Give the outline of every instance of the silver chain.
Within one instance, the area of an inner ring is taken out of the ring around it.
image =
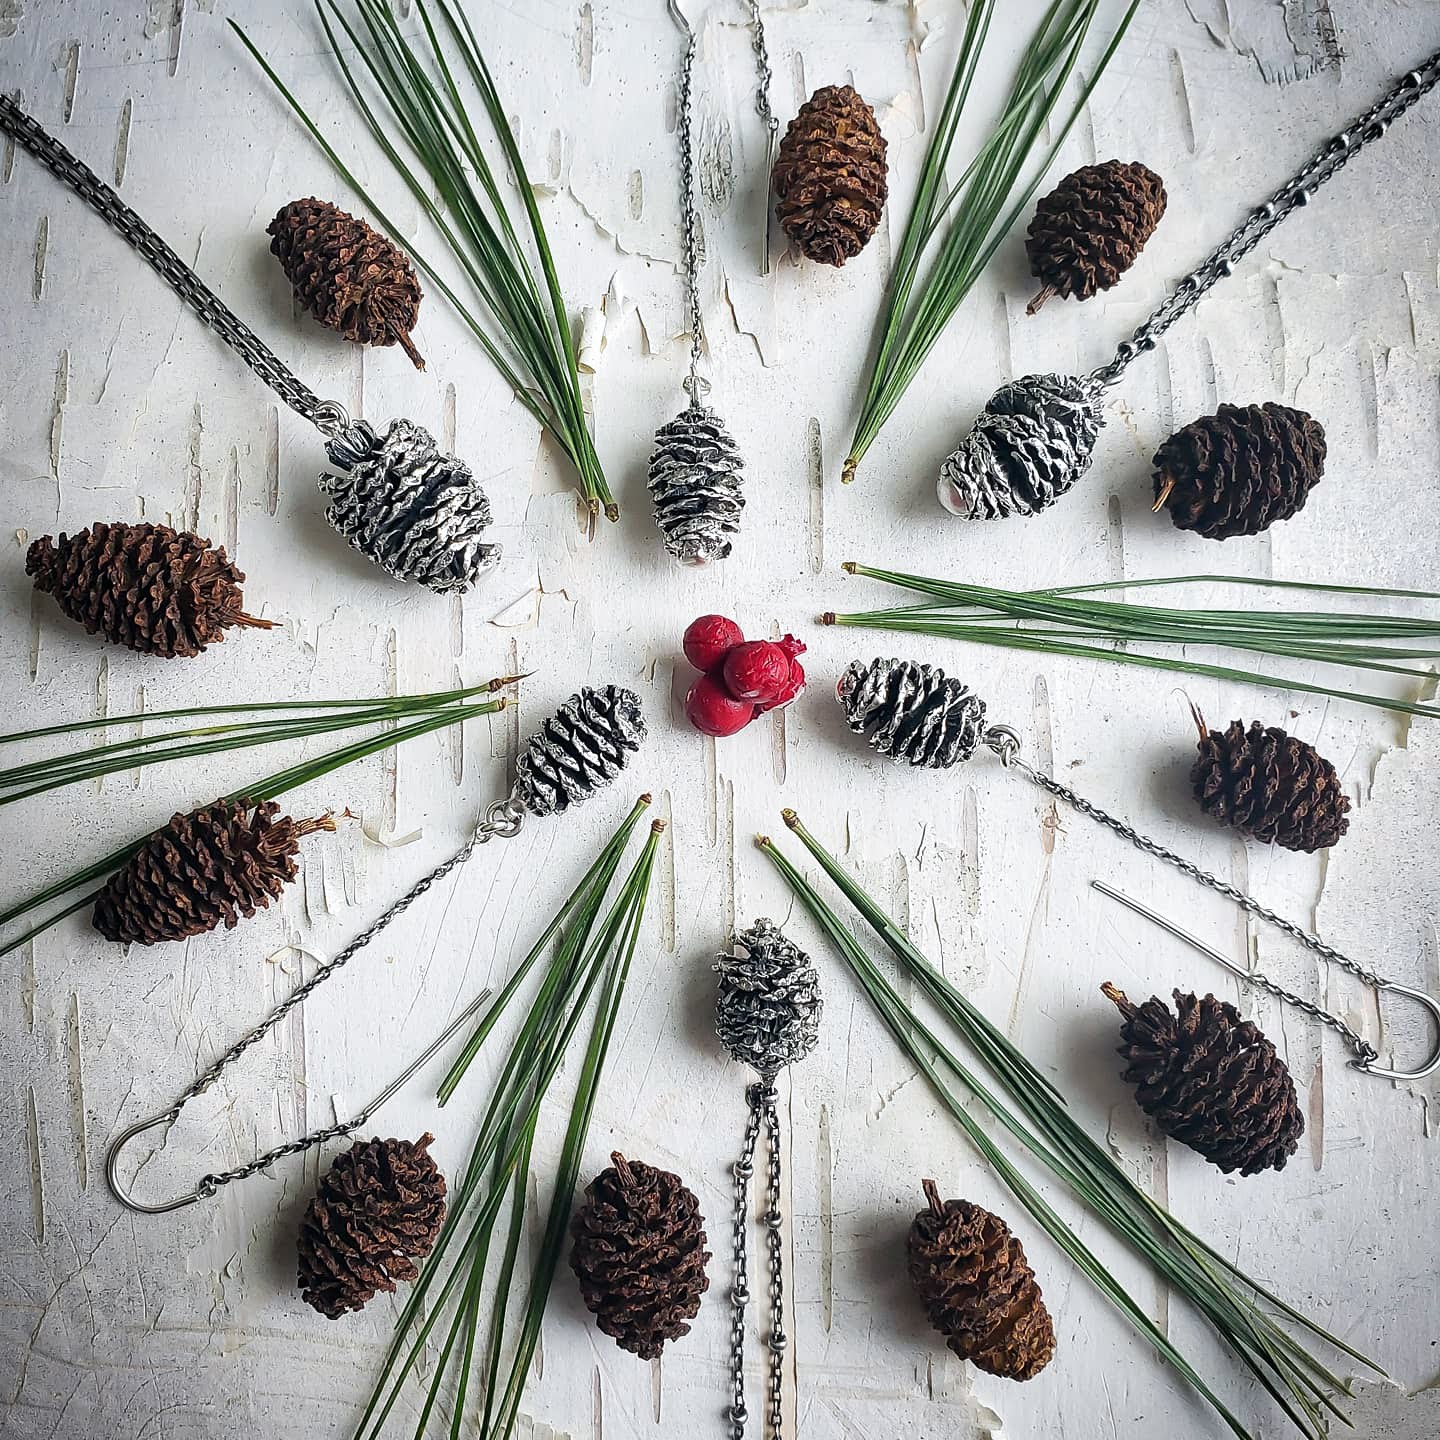
[[[1120,343],[1113,361],[1091,373],[1090,380],[1100,387],[1112,385],[1139,354],[1152,350],[1157,340],[1222,278],[1232,274],[1235,265],[1294,210],[1307,204],[1314,194],[1366,146],[1382,137],[1390,124],[1401,117],[1421,98],[1440,83],[1440,51],[1402,77],[1384,97],[1323,146],[1310,161],[1255,210],[1166,298],[1128,340]]]
[[[699,371],[702,349],[703,319],[699,288],[701,223],[694,199],[693,110],[693,74],[698,38],[675,1],[671,0],[670,7],[672,15],[685,33],[686,45],[682,64],[678,103],[677,129],[680,147],[680,168],[681,180],[680,203],[683,239],[683,258],[689,315],[690,345],[689,373],[684,385],[692,404],[698,406],[711,387]]]
[[[0,129],[79,195],[102,219],[134,248],[213,332],[233,348],[247,366],[290,407],[331,439],[350,429],[350,418],[339,402],[321,399],[289,370],[267,345],[205,285],[174,249],[119,197],[117,193],[9,97],[0,94]]]
[[[762,1440],[778,1440],[782,1433],[783,1357],[788,1341],[784,1326],[784,1303],[781,1195],[781,1150],[775,1086],[770,1078],[747,1087],[749,1115],[740,1159],[734,1165],[735,1189],[732,1232],[733,1276],[731,1295],[731,1367],[732,1401],[727,1413],[731,1440],[744,1440],[748,1418],[744,1374],[747,1308],[750,1300],[748,1254],[750,1182],[754,1173],[754,1158],[762,1124],[766,1132],[768,1172],[766,1187],[766,1209],[762,1219],[766,1234],[770,1331],[766,1339],[767,1353],[766,1408]]]
[[[759,0],[748,0],[751,23],[751,38],[757,66],[757,88],[755,108],[766,130],[765,195],[762,274],[769,274],[771,269],[771,222],[770,207],[771,183],[776,159],[779,125],[770,102],[772,75]]]
[[[520,831],[525,811],[513,794],[506,799],[492,803],[463,846],[448,859],[428,873],[305,982],[294,989],[265,1019],[244,1035],[193,1081],[168,1110],[128,1129],[113,1144],[108,1168],[112,1176],[119,1151],[136,1135],[155,1126],[177,1121],[188,1101],[202,1094],[247,1050],[270,1034],[289,1012],[335,974],[432,887],[465,863],[479,846],[495,838],[510,838]],[[302,1152],[347,1134],[367,1122],[370,1114],[397,1087],[393,1085],[357,1116],[346,1122],[321,1129],[270,1150],[237,1168],[203,1175],[194,1191],[179,1203],[212,1197],[219,1188],[269,1168],[277,1160]],[[131,1206],[139,1210],[172,1209],[174,1204],[160,1207]],[[117,1197],[131,1204],[117,1189]]]
[[[1260,904],[1247,893],[1207,871],[1075,793],[1050,776],[1030,766],[1019,756],[1020,740],[1008,726],[994,726],[985,733],[985,742],[1006,768],[1015,769],[1040,788],[1122,837],[1140,850],[1175,867],[1200,884],[1228,898],[1247,913],[1264,920],[1327,961],[1336,965],[1379,991],[1399,988],[1297,925]],[[1261,971],[1248,969],[1241,972],[1247,981],[1299,1009],[1338,1033],[1352,1050],[1361,1069],[1372,1065],[1380,1058],[1377,1050],[1343,1020],[1275,982]]]

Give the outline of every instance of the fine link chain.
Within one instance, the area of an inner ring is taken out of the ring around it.
[[[699,372],[702,351],[703,319],[699,292],[700,242],[700,220],[694,200],[693,110],[693,74],[697,43],[696,34],[675,5],[671,6],[686,35],[686,48],[682,66],[677,129],[681,154],[681,206],[685,276],[689,314],[690,346],[689,374],[684,386],[693,405],[698,406],[710,387],[708,382]]]
[[[741,1155],[734,1167],[735,1189],[732,1232],[733,1273],[731,1295],[731,1376],[732,1398],[727,1413],[731,1440],[745,1440],[748,1413],[745,1404],[745,1380],[744,1371],[747,1309],[749,1300],[748,1265],[749,1184],[754,1172],[754,1159],[762,1118],[761,1107],[755,1086],[749,1091],[750,1110]]]
[[[233,1062],[275,1028],[287,1013],[344,966],[394,920],[446,876],[465,863],[479,846],[495,838],[510,838],[519,832],[525,812],[514,795],[489,805],[484,818],[457,852],[421,879],[307,981],[295,989],[260,1024],[248,1032],[192,1083],[161,1119],[174,1123],[187,1103],[207,1090]],[[221,1187],[268,1168],[274,1161],[309,1149],[350,1132],[369,1121],[368,1109],[349,1121],[320,1130],[276,1148],[237,1168],[204,1175],[195,1189],[198,1198],[209,1198]]]
[[[1137,355],[1152,350],[1157,340],[1222,278],[1231,274],[1236,264],[1295,209],[1307,204],[1314,194],[1366,146],[1382,137],[1390,124],[1401,117],[1421,98],[1440,83],[1440,51],[1401,78],[1388,94],[1326,143],[1309,162],[1257,208],[1158,306],[1130,339],[1121,343],[1112,362],[1092,372],[1088,379],[1099,389],[1114,384]]]
[[[1034,768],[1019,757],[1019,738],[1006,726],[995,726],[985,733],[985,743],[996,753],[1005,767],[1015,769],[1037,786],[1129,841],[1136,848],[1175,867],[1198,883],[1227,897],[1243,910],[1272,925],[1318,955],[1379,990],[1389,988],[1388,981],[1285,918],[1258,903],[1249,894],[1208,872],[1075,793],[1052,777]],[[1284,1002],[1289,1003],[1339,1034],[1354,1052],[1362,1068],[1379,1060],[1379,1051],[1342,1020],[1283,987],[1259,970],[1246,970],[1245,975],[1250,982]]]
[[[767,1414],[770,1440],[780,1440],[783,1422],[782,1397],[784,1352],[787,1344],[784,1317],[783,1265],[781,1197],[781,1148],[774,1082],[766,1082],[762,1092],[767,1138],[769,1169],[767,1188],[767,1208],[763,1220],[765,1226],[769,1265],[768,1290],[770,1302],[770,1332],[768,1337]]]
[[[113,229],[125,239],[175,291],[200,319],[238,354],[245,364],[291,408],[332,439],[351,428],[347,412],[338,402],[321,399],[291,372],[269,347],[205,285],[174,249],[119,197],[115,191],[7,96],[0,94],[0,128],[80,196]]]
[[[770,100],[772,74],[759,0],[749,0],[752,42],[757,68],[757,87],[755,108],[766,130],[766,148],[764,178],[765,201],[763,219],[762,273],[768,275],[771,270],[771,187],[777,152],[779,122],[773,111]]]

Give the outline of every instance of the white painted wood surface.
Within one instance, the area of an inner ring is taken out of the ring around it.
[[[968,529],[937,510],[935,464],[996,383],[1012,373],[1091,366],[1243,212],[1440,37],[1440,6],[1372,0],[1193,0],[1147,4],[1056,169],[1115,155],[1147,161],[1170,185],[1170,212],[1130,278],[1107,299],[1023,317],[1030,288],[1018,235],[1003,247],[851,488],[837,484],[873,316],[961,19],[950,0],[783,0],[765,5],[782,118],[819,84],[850,80],[875,104],[891,144],[893,209],[871,248],[839,273],[782,260],[767,280],[756,272],[762,145],[741,5],[698,3],[706,335],[717,403],[750,460],[749,506],[736,556],[715,572],[671,569],[651,529],[643,472],[653,429],[680,407],[684,353],[673,126],[679,42],[659,0],[469,0],[537,181],[571,308],[604,318],[591,391],[599,449],[626,513],[591,543],[550,449],[437,299],[425,301],[422,377],[395,351],[362,355],[296,314],[262,229],[297,194],[350,200],[239,48],[224,12],[242,19],[311,107],[338,130],[349,114],[306,6],[151,0],[147,7],[0,0],[0,82],[135,204],[316,388],[375,418],[412,415],[468,458],[493,497],[505,563],[463,604],[389,584],[326,530],[314,482],[321,447],[88,211],[26,157],[0,153],[5,344],[0,349],[4,727],[220,699],[413,691],[530,669],[519,711],[330,777],[294,802],[359,817],[306,845],[303,878],[273,910],[230,934],[121,954],[74,918],[5,962],[0,1105],[10,1157],[0,1181],[0,1432],[17,1438],[346,1436],[390,1332],[391,1301],[336,1324],[310,1313],[293,1289],[294,1227],[326,1156],[312,1154],[172,1217],[134,1218],[111,1201],[100,1172],[110,1136],[154,1109],[459,840],[483,803],[503,792],[519,735],[582,682],[621,681],[643,694],[653,738],[623,783],[570,820],[533,822],[393,929],[178,1124],[140,1176],[153,1195],[355,1110],[483,982],[501,979],[634,795],[650,787],[670,823],[641,954],[589,1144],[588,1173],[615,1147],[681,1171],[701,1195],[715,1251],[712,1291],[692,1334],[648,1367],[598,1336],[562,1271],[525,1405],[527,1436],[640,1437],[719,1434],[725,1385],[728,1161],[743,1128],[743,1081],[709,1036],[710,957],[735,922],[790,909],[751,837],[795,805],[969,994],[1051,1072],[1095,1131],[1181,1217],[1390,1369],[1357,1403],[1364,1435],[1429,1437],[1437,1419],[1436,1084],[1396,1087],[1355,1075],[1336,1042],[1092,895],[1091,876],[1115,875],[1241,955],[1247,930],[1233,912],[982,761],[943,778],[899,773],[855,746],[828,693],[853,654],[912,653],[963,674],[1022,732],[1032,760],[1407,983],[1440,984],[1435,855],[1440,759],[1435,727],[1299,696],[816,627],[817,612],[892,602],[837,568],[846,558],[1015,585],[1216,569],[1440,587],[1434,537],[1440,506],[1440,100],[1431,100],[1269,242],[1120,387],[1093,475],[1042,520]],[[1220,1430],[983,1171],[819,943],[829,1005],[822,1047],[786,1087],[793,1320],[787,1403],[805,1437],[1211,1435]],[[1236,1182],[1148,1130],[1118,1076],[1104,978],[1141,992],[1210,987],[1255,1016],[1287,1054],[1310,1119],[1301,1150],[1283,1173]],[[98,646],[31,593],[22,568],[27,536],[141,516],[190,525],[233,548],[271,633],[238,633],[199,660],[166,664]],[[973,1373],[928,1333],[903,1276],[903,1235],[926,1175],[1007,1215],[1025,1240],[1057,1322],[1057,1361],[1024,1388]],[[1295,402],[1322,417],[1331,443],[1327,477],[1300,518],[1221,551],[1148,515],[1148,455],[1172,429],[1226,400]],[[1351,834],[1324,859],[1265,852],[1208,826],[1185,794],[1189,696],[1212,717],[1282,721],[1337,761],[1355,805]],[[7,809],[0,818],[5,898],[295,754],[269,749],[199,769],[154,769]],[[717,746],[685,728],[679,635],[692,615],[717,608],[757,635],[793,629],[809,641],[813,690],[792,710]],[[1190,1314],[1062,1196],[1057,1203],[1263,1435],[1287,1432]],[[1416,1024],[1261,932],[1248,941],[1263,966],[1408,1058],[1424,1043]],[[486,1079],[479,1069],[445,1113],[418,1082],[382,1115],[382,1134],[435,1131],[446,1168],[465,1155]],[[1036,0],[1016,0],[996,32],[969,136],[1000,91]],[[358,136],[341,149],[409,225],[416,215]],[[549,1106],[540,1173],[556,1156],[563,1109]]]

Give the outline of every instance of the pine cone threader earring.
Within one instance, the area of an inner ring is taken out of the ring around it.
[[[721,953],[714,967],[719,977],[715,1016],[716,1035],[732,1057],[761,1077],[747,1088],[749,1115],[741,1156],[734,1167],[735,1186],[731,1353],[732,1402],[728,1413],[731,1440],[745,1440],[747,1413],[744,1382],[746,1317],[749,1297],[749,1258],[746,1234],[750,1219],[749,1187],[761,1128],[766,1132],[768,1160],[767,1209],[763,1218],[768,1259],[769,1331],[767,1335],[767,1381],[764,1432],[772,1440],[781,1440],[783,1420],[781,1394],[783,1356],[786,1348],[781,1197],[781,1147],[775,1078],[781,1070],[806,1057],[817,1046],[823,1005],[817,973],[809,958],[768,919],[760,919],[735,939],[742,954]]]
[[[1194,881],[1227,897],[1245,912],[1276,927],[1326,961],[1349,971],[1380,993],[1395,993],[1413,1000],[1427,1011],[1435,1027],[1435,1044],[1425,1063],[1413,1072],[1382,1068],[1376,1048],[1337,1016],[1321,1011],[1260,973],[1234,964],[1218,951],[1098,879],[1094,887],[1161,926],[1253,985],[1289,1004],[1296,1004],[1338,1033],[1354,1053],[1354,1067],[1383,1079],[1419,1078],[1440,1067],[1440,999],[1421,991],[1383,978],[1299,926],[1263,906],[1244,891],[1220,879],[1077,794],[1021,758],[1021,738],[1010,726],[987,724],[984,700],[937,668],[901,660],[877,658],[870,662],[852,661],[836,687],[847,725],[877,752],[901,764],[944,770],[970,759],[981,745],[995,753],[1005,768],[1024,777],[1048,795],[1102,825],[1146,853],[1182,871]],[[1301,789],[1301,793],[1329,792],[1313,771]],[[1280,774],[1279,764],[1267,761],[1263,771],[1271,777]]]

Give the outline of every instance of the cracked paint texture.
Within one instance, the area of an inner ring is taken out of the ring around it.
[[[854,745],[825,694],[848,658],[897,650],[894,637],[817,629],[815,613],[886,602],[837,568],[846,558],[1009,586],[1221,570],[1440,589],[1434,522],[1440,509],[1440,98],[1419,107],[1253,255],[1124,380],[1085,485],[1037,521],[967,530],[936,510],[933,469],[995,385],[1019,372],[1095,366],[1195,260],[1354,112],[1437,43],[1434,5],[1330,0],[1148,2],[1055,166],[1139,158],[1165,176],[1170,211],[1129,277],[1103,299],[1023,316],[1032,286],[1018,234],[1006,242],[849,488],[837,483],[875,313],[963,18],[953,0],[770,0],[764,6],[781,123],[817,85],[850,81],[874,104],[890,141],[892,208],[870,248],[839,272],[785,258],[758,275],[764,148],[743,6],[684,4],[701,31],[696,75],[706,359],[717,405],[749,461],[748,511],[733,560],[711,572],[673,570],[655,540],[644,484],[652,433],[682,405],[687,322],[680,280],[674,92],[682,41],[659,0],[469,0],[530,167],[587,362],[586,398],[623,519],[591,541],[552,449],[435,295],[422,308],[423,377],[393,352],[359,353],[297,313],[262,231],[281,203],[311,192],[354,204],[246,59],[212,0],[153,0],[129,9],[0,0],[0,79],[167,236],[315,389],[378,421],[408,414],[468,459],[491,496],[505,561],[462,603],[396,587],[328,531],[314,483],[322,447],[91,214],[9,145],[0,149],[0,254],[6,255],[0,444],[0,663],[13,727],[255,696],[395,694],[533,670],[516,709],[350,768],[295,794],[296,810],[350,812],[336,835],[313,842],[284,901],[236,932],[120,955],[73,918],[3,961],[0,1115],[15,1151],[0,1181],[0,1401],[5,1439],[347,1437],[391,1331],[392,1300],[331,1325],[294,1293],[294,1232],[329,1148],[168,1217],[129,1216],[104,1189],[104,1151],[115,1132],[154,1110],[464,837],[534,723],[580,684],[618,681],[643,694],[653,739],[632,773],[601,802],[488,849],[316,995],[138,1157],[141,1194],[160,1196],[360,1107],[481,985],[501,980],[636,793],[649,788],[671,826],[584,1167],[593,1174],[616,1145],[684,1174],[710,1220],[713,1288],[691,1335],[654,1366],[641,1366],[597,1335],[562,1271],[524,1408],[529,1440],[650,1440],[721,1423],[727,1342],[729,1163],[744,1126],[744,1083],[710,1036],[711,956],[734,926],[768,913],[814,952],[828,993],[821,1047],[784,1085],[791,1320],[784,1407],[808,1440],[1220,1432],[986,1174],[750,846],[792,804],[966,993],[1056,1079],[1094,1135],[1185,1221],[1386,1366],[1396,1385],[1360,1387],[1360,1434],[1433,1435],[1440,1242],[1425,1220],[1440,1182],[1436,1085],[1388,1086],[1354,1073],[1335,1040],[1096,897],[1088,880],[1105,873],[1344,1017],[1401,1061],[1424,1047],[1415,1016],[1311,961],[984,761],[939,780],[901,772]],[[910,652],[962,674],[1065,782],[1405,983],[1436,987],[1440,746],[1431,727],[1306,697],[917,640]],[[1237,1183],[1155,1135],[1118,1079],[1106,978],[1136,994],[1210,988],[1253,1014],[1289,1058],[1309,1119],[1307,1140],[1284,1172]],[[189,523],[236,553],[252,611],[280,623],[173,666],[96,647],[23,580],[27,539],[103,518]],[[928,1333],[903,1274],[903,1236],[926,1177],[1006,1214],[1029,1250],[1060,1335],[1053,1367],[1022,1388],[971,1372]],[[1149,457],[1168,433],[1226,400],[1310,408],[1329,434],[1328,472],[1300,518],[1220,551],[1149,516]],[[1355,804],[1352,832],[1329,858],[1266,853],[1205,825],[1186,792],[1190,699],[1210,717],[1283,723],[1336,761]],[[299,757],[271,750],[128,773],[0,811],[0,873],[11,898],[189,806]],[[802,634],[813,691],[795,708],[718,745],[684,728],[683,625],[718,609],[755,634]],[[307,8],[253,0],[246,27],[317,113],[348,114]],[[1164,1291],[1091,1225],[1086,1236],[1262,1434],[1281,1423]],[[445,1169],[462,1161],[499,1049],[442,1112],[426,1075],[379,1117],[382,1134],[434,1132]],[[1004,5],[963,134],[975,142],[1040,0]],[[417,206],[352,134],[344,153],[401,225],[423,237]],[[556,1123],[537,1140],[541,1214],[561,1137]]]

